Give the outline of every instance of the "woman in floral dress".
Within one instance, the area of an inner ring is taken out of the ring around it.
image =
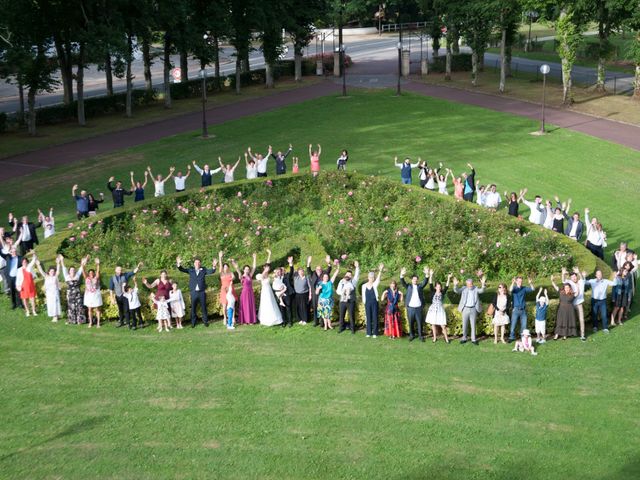
[[[68,271],[64,263],[64,258],[60,255],[60,260],[64,279],[67,285],[67,324],[82,324],[86,323],[87,319],[83,296],[81,289],[81,278],[83,274],[83,270],[87,260],[86,258],[82,259],[80,268],[76,271],[75,267],[70,267]]]

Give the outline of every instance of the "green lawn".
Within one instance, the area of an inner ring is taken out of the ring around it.
[[[511,353],[509,346],[437,344],[365,338],[299,326],[287,330],[245,326],[229,334],[220,324],[158,335],[152,328],[132,333],[106,325],[99,331],[49,322],[42,315],[35,319],[8,310],[5,298],[0,299],[0,448],[0,478],[309,478],[568,479],[635,479],[640,472],[638,344],[640,333],[636,318],[607,335],[599,333],[584,343],[575,340],[551,342],[541,348],[539,357]],[[357,92],[349,99],[326,97],[215,127],[216,139],[201,141],[195,133],[174,136],[155,143],[0,184],[0,215],[55,206],[60,229],[72,216],[71,185],[77,182],[97,193],[111,174],[121,176],[150,164],[158,171],[193,160],[213,162],[219,153],[230,160],[251,144],[257,152],[270,144],[283,149],[290,140],[307,168],[306,147],[310,142],[323,144],[322,168],[333,169],[340,148],[350,148],[350,169],[400,177],[392,163],[393,155],[441,161],[460,173],[468,161],[476,167],[481,183],[497,182],[501,191],[528,187],[533,194],[573,196],[575,208],[589,207],[603,221],[612,243],[627,238],[635,248],[640,237],[640,222],[635,212],[640,153],[574,132],[557,129],[543,138],[528,135],[538,127],[534,121],[409,94],[397,99],[389,91]]]

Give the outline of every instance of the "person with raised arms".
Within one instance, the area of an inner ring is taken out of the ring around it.
[[[183,175],[182,171],[178,171],[173,177],[175,186],[175,192],[181,192],[185,191],[186,187],[186,182],[191,173],[191,165],[187,165],[187,174]]]
[[[42,226],[44,239],[47,239],[55,234],[55,220],[52,206],[49,210],[49,215],[45,216],[42,211],[38,208],[38,219]]]
[[[425,302],[423,289],[427,285],[429,269],[425,266],[423,270],[424,276],[424,280],[418,284],[419,278],[417,274],[412,275],[410,284],[407,284],[405,277],[407,269],[403,267],[400,272],[400,281],[402,285],[406,290],[405,298],[405,302],[407,313],[407,320],[409,324],[409,341],[413,341],[416,337],[416,333],[421,342],[425,341],[422,330],[422,312]]]
[[[426,316],[426,323],[431,325],[432,333],[432,339],[434,343],[437,341],[437,328],[440,327],[446,343],[449,344],[450,342],[447,331],[447,321],[446,312],[443,305],[444,297],[449,287],[452,274],[448,273],[446,284],[443,286],[440,281],[433,282],[434,269],[429,269],[428,276],[429,276],[430,294],[429,301],[430,305]]]
[[[313,289],[310,278],[305,274],[305,270],[301,265],[293,275],[294,300],[296,315],[298,320],[301,325],[305,325],[309,318],[309,309],[312,298],[312,289]],[[290,270],[293,270],[293,256],[287,258]]]
[[[589,208],[585,208],[585,221],[587,228],[586,248],[590,250],[594,255],[603,260],[604,260],[604,249],[607,245],[606,238],[606,233],[603,231],[602,226],[595,217],[590,219],[589,215],[590,211]]]
[[[388,288],[383,293],[381,301],[386,301],[385,314],[384,335],[390,338],[401,338],[402,330],[400,324],[400,312],[399,303],[402,302],[403,294],[398,290],[396,281],[392,280]]]
[[[608,325],[609,323],[609,319],[607,313],[607,290],[609,286],[613,287],[617,284],[615,280],[616,276],[615,271],[612,275],[613,280],[603,278],[602,270],[598,269],[595,273],[595,278],[585,280],[585,286],[588,285],[592,288],[591,307],[591,311],[593,331],[594,333],[598,331],[597,321],[599,315],[601,323],[601,328],[605,333],[609,333]]]
[[[115,186],[111,184],[115,181],[115,177],[111,176],[108,181],[107,188],[111,191],[112,195],[113,203],[113,207],[116,208],[123,207],[125,201],[124,197],[132,195],[133,191],[124,189],[121,181],[115,182]]]
[[[535,291],[535,288],[531,278],[528,278],[528,282],[529,286],[523,286],[523,276],[518,276],[513,278],[509,289],[512,296],[512,301],[511,324],[509,338],[509,344],[515,340],[515,334],[516,326],[520,319],[520,335],[527,326],[526,295]]]
[[[182,267],[182,260],[179,255],[176,259],[176,265],[178,270],[189,275],[189,285],[191,300],[191,320],[192,328],[195,328],[197,319],[196,314],[198,305],[200,308],[204,324],[207,328],[209,325],[206,300],[206,276],[215,274],[217,263],[217,259],[213,259],[211,269],[203,267],[200,258],[194,259],[193,267],[188,268]]]
[[[320,172],[320,157],[322,150],[320,144],[317,145],[318,149],[314,151],[312,149],[312,144],[309,144],[308,148],[310,160],[310,169],[313,177],[317,177]]]
[[[230,183],[234,181],[234,173],[240,162],[241,158],[239,155],[237,162],[232,166],[229,164],[223,164],[221,157],[218,157],[219,162],[221,170],[224,174],[224,178],[223,183]]]
[[[266,177],[267,175],[268,160],[272,154],[272,149],[269,145],[268,150],[266,155],[259,154],[253,155],[251,147],[247,147],[247,152],[250,158],[255,162],[257,171],[257,177]]]
[[[322,319],[324,330],[334,329],[331,324],[332,320],[332,315],[334,303],[333,296],[333,285],[338,275],[340,268],[338,263],[332,278],[327,271],[322,272],[319,282],[316,284],[315,291],[318,298],[318,303],[317,312],[318,318]]]
[[[482,306],[479,295],[485,292],[486,276],[479,270],[478,275],[481,281],[481,287],[475,286],[472,278],[468,278],[465,282],[465,286],[458,289],[458,282],[457,278],[453,277],[454,292],[461,295],[460,301],[458,306],[458,310],[462,315],[462,320],[463,326],[462,330],[463,336],[459,343],[464,344],[468,341],[467,331],[470,323],[471,335],[471,341],[473,345],[478,345],[476,338],[476,322],[477,314],[482,313]]]
[[[145,170],[144,175],[144,181],[142,184],[139,180],[137,181],[134,180],[134,172],[130,170],[130,175],[131,189],[134,193],[134,202],[137,202],[145,200],[145,188],[148,182],[149,172]]]
[[[255,297],[253,289],[253,279],[257,264],[257,253],[252,254],[253,262],[252,266],[246,265],[243,266],[242,272],[238,269],[238,264],[235,260],[231,259],[231,263],[236,271],[242,287],[237,314],[237,324],[254,324],[257,322],[256,315]]]
[[[169,172],[164,179],[160,173],[155,176],[155,180],[150,166],[147,166],[147,170],[150,176],[153,180],[155,189],[154,196],[156,198],[165,196],[165,184],[173,175],[175,170],[175,166],[171,166]]]
[[[211,170],[208,164],[205,164],[203,168],[199,167],[194,160],[192,164],[197,172],[201,175],[201,187],[208,187],[212,185],[213,175],[221,171],[221,168],[216,168],[218,169]]]
[[[568,277],[566,268],[562,269],[561,279],[563,283],[568,283],[570,284],[574,294],[573,305],[576,311],[576,315],[579,323],[581,341],[586,341],[585,332],[585,323],[583,305],[584,301],[585,279],[586,272],[580,272],[579,267],[574,267],[572,273]]]
[[[529,221],[532,223],[539,225],[544,225],[546,214],[546,209],[543,203],[542,197],[538,195],[535,196],[534,201],[529,201],[524,198],[524,196],[527,192],[527,189],[525,188],[521,196],[523,204],[527,206],[530,210]]]
[[[47,314],[52,320],[53,323],[58,322],[59,317],[62,315],[60,300],[60,284],[59,280],[60,270],[60,260],[59,256],[56,260],[56,267],[50,266],[45,273],[39,260],[36,260],[36,266],[44,281],[45,296],[47,309]]]
[[[373,271],[368,272],[368,280],[362,286],[362,301],[365,307],[366,323],[366,337],[377,338],[378,332],[378,321],[379,297],[378,288],[384,265],[380,263],[377,274]]]
[[[100,286],[100,261],[97,257],[95,260],[96,269],[89,269],[87,273],[86,267],[82,269],[82,274],[85,280],[84,306],[87,308],[88,314],[88,328],[93,327],[93,320],[95,315],[97,328],[100,328],[101,312],[100,308],[103,304],[102,296]]]
[[[466,201],[473,202],[477,183],[475,177],[476,172],[472,165],[469,162],[467,165],[471,171],[468,175],[466,172],[461,175],[464,179],[463,194],[463,199]]]
[[[60,262],[62,269],[63,277],[67,285],[67,324],[85,324],[87,321],[87,313],[84,304],[84,298],[81,289],[81,284],[80,280],[83,276],[83,272],[89,259],[88,255],[81,260],[80,268],[77,271],[73,265],[67,269],[64,262],[64,257],[60,255]]]
[[[358,280],[360,272],[358,261],[354,261],[355,273],[353,273],[349,268],[346,272],[344,277],[340,281],[337,287],[336,292],[340,298],[339,305],[339,328],[338,333],[342,332],[346,329],[345,322],[347,311],[349,314],[349,326],[352,334],[355,334],[356,325],[355,324],[355,313],[356,295]]]
[[[288,150],[284,153],[279,150],[275,155],[271,152],[270,154],[275,161],[276,167],[276,175],[281,175],[286,173],[286,158],[291,152],[293,148],[290,143]],[[269,150],[271,151],[273,147],[269,146]]]
[[[76,215],[79,220],[85,217],[88,217],[89,213],[87,191],[85,190],[81,190],[79,196],[77,193],[78,185],[74,184],[72,188],[72,196],[76,204]]]
[[[310,267],[312,259],[311,255],[307,259],[306,267],[307,273],[311,287],[312,294],[311,303],[311,307],[313,311],[314,321],[314,326],[318,326],[320,319],[318,315],[318,301],[317,286],[322,280],[324,273],[331,275],[332,267],[330,255],[326,255],[325,259],[326,265],[326,269],[323,270],[321,266],[318,264],[312,272]]]
[[[420,165],[420,161],[412,165],[410,158],[406,156],[402,163],[398,163],[398,158],[396,155],[394,158],[394,167],[400,168],[401,174],[401,179],[402,183],[408,185],[412,184],[412,169],[416,168]],[[426,170],[426,163],[424,167]]]
[[[35,252],[31,251],[32,259],[30,262],[24,256],[21,261],[21,266],[17,269],[16,276],[16,288],[19,293],[27,317],[30,316],[29,309],[29,304],[31,307],[31,313],[34,317],[37,315],[35,307],[35,300],[37,293],[35,285],[36,270],[35,266],[38,260]]]
[[[552,275],[550,280],[553,288],[559,293],[560,303],[557,312],[556,322],[554,336],[554,340],[557,340],[561,336],[565,341],[567,337],[576,335],[576,320],[575,309],[573,305],[574,295],[571,285],[567,283],[563,284],[562,288],[558,287],[555,282],[554,276]]]
[[[517,217],[519,216],[519,204],[523,201],[523,197],[525,193],[525,190],[520,190],[519,194],[516,194],[516,192],[512,192],[509,196],[505,190],[504,194],[505,198],[509,198],[508,209],[508,213],[510,216]]]
[[[134,276],[139,270],[142,265],[140,261],[132,271],[124,272],[122,266],[116,265],[113,276],[110,279],[109,285],[110,297],[110,301],[111,305],[117,304],[119,320],[117,327],[123,327],[125,324],[125,320],[129,319],[129,307],[127,299],[124,295],[125,292],[124,287],[130,278]]]

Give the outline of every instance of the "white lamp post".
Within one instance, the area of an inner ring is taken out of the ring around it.
[[[545,114],[546,92],[546,75],[550,72],[550,68],[548,64],[544,64],[540,66],[540,71],[543,76],[543,89],[542,110],[541,121],[540,134],[545,134]]]

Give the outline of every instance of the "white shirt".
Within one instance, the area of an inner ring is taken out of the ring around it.
[[[501,197],[499,193],[497,192],[492,192],[490,191],[486,193],[485,198],[485,206],[488,208],[497,208],[501,202]]]
[[[257,163],[257,172],[260,173],[266,173],[267,171],[267,163],[269,158],[269,154],[267,156],[262,158],[262,160],[258,160]]]
[[[196,276],[198,276],[199,272],[202,269],[194,269]],[[200,291],[199,286],[197,283],[196,286],[195,291]]]
[[[589,214],[585,212],[585,223],[587,227],[587,241],[595,246],[607,246],[604,238],[603,232],[598,230],[595,226],[591,224]]]
[[[409,301],[408,307],[417,308],[421,307],[422,306],[421,301],[419,295],[419,289],[418,285],[411,285],[412,289],[413,289],[410,302]]]
[[[176,190],[180,191],[185,189],[186,181],[187,177],[181,176],[183,177],[179,177],[175,176],[174,179],[175,186]]]
[[[276,276],[275,276],[272,283],[272,289],[276,292],[278,292],[282,290],[285,285],[282,279],[282,277]]]
[[[254,166],[254,167],[247,166],[246,169],[247,169],[246,178],[249,179],[253,179],[257,178],[257,167]]]
[[[31,240],[31,236],[30,231],[28,224],[22,224],[21,233],[21,237],[23,242],[27,242]]]
[[[42,224],[44,231],[44,237],[45,239],[50,237],[55,234],[55,223],[53,219],[52,218],[49,222],[45,221],[44,220]]]
[[[235,301],[236,301],[235,297],[231,288],[229,288],[226,295],[227,307],[227,309],[232,308],[232,310],[235,306]]]
[[[573,221],[571,229],[569,233],[569,237],[576,239],[577,235],[577,230],[579,223],[578,221]]]
[[[0,256],[0,269],[5,268],[7,264],[4,258],[5,257]],[[2,278],[2,276],[0,276],[0,281]]]
[[[478,193],[476,201],[477,204],[481,206],[486,206],[486,198],[487,194],[484,192],[479,192],[478,190],[477,194]]]
[[[138,292],[138,288],[133,288],[128,291],[128,292],[123,294],[128,301],[129,307],[131,309],[135,309],[140,307],[141,305],[139,298]]]
[[[529,221],[534,224],[543,225],[545,216],[546,216],[544,206],[535,202],[531,202],[523,199],[523,203],[530,208],[530,212]]]
[[[582,304],[584,301],[584,288],[585,282],[583,279],[579,279],[577,283],[570,280],[568,282],[571,286],[574,296],[573,305],[576,306]]]
[[[155,191],[154,197],[160,197],[165,195],[164,186],[165,182],[163,181],[154,181]]]
[[[224,171],[224,183],[229,183],[234,181],[234,169],[229,169]]]

